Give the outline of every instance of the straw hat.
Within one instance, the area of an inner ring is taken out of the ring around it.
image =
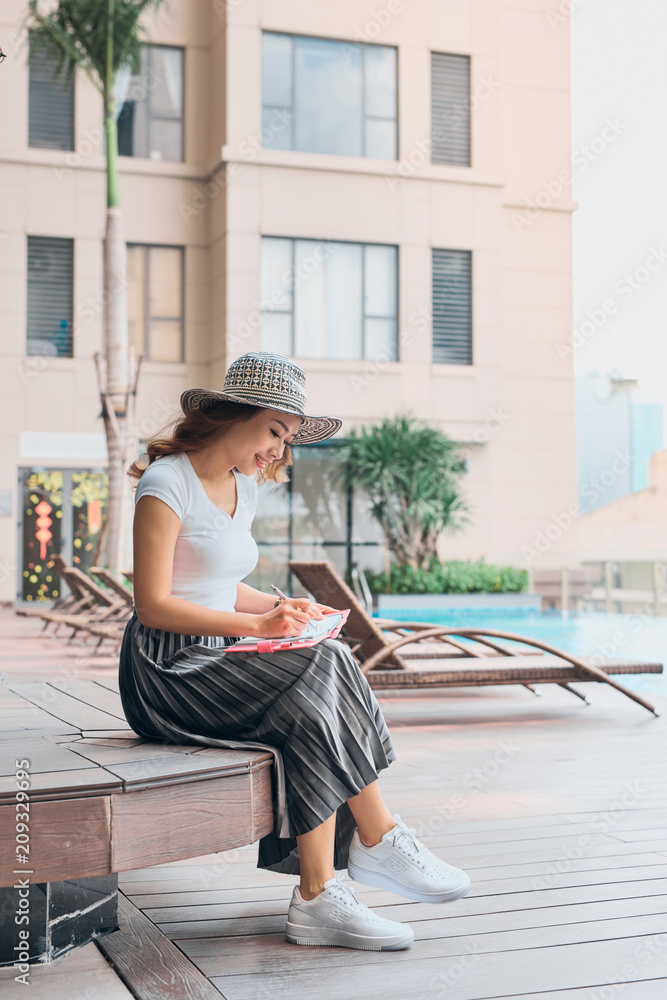
[[[228,368],[222,391],[195,388],[184,391],[180,398],[181,409],[186,413],[199,408],[203,409],[219,400],[228,400],[281,411],[303,417],[302,423],[291,443],[296,444],[314,443],[330,438],[341,428],[342,422],[339,418],[306,415],[304,411],[306,400],[304,370],[284,355],[263,351],[246,353],[234,361]]]

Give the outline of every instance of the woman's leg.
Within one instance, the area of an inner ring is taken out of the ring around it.
[[[300,890],[304,900],[312,899],[321,892],[325,881],[334,877],[333,863],[336,816],[335,811],[328,819],[312,830],[296,837],[300,862]],[[347,801],[358,827],[360,839],[364,845],[369,847],[379,843],[383,835],[396,826],[396,822],[384,802],[376,779]]]
[[[300,866],[300,891],[305,900],[312,899],[321,892],[325,881],[334,877],[333,861],[334,853],[334,842],[336,822],[336,811],[330,817],[318,826],[308,832],[296,837],[298,847]]]
[[[396,826],[396,821],[389,811],[382,797],[377,779],[363,788],[361,792],[346,801],[356,821],[360,839],[365,846],[370,847],[380,842],[384,834]]]

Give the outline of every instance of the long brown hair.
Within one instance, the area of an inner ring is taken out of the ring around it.
[[[144,472],[158,457],[183,452],[193,453],[202,449],[220,430],[223,426],[246,421],[256,415],[261,408],[248,404],[223,399],[180,415],[172,427],[173,421],[166,425],[148,440],[146,453],[148,457],[148,464],[141,464],[137,459],[128,467],[127,474],[131,481],[134,490]],[[294,463],[289,443],[285,442],[283,456],[259,471],[261,484],[268,480],[285,483],[290,478],[282,471]]]

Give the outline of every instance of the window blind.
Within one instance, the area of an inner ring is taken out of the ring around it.
[[[472,365],[472,324],[471,251],[432,249],[433,336],[433,348],[432,359],[434,363],[463,364]]]
[[[72,356],[73,272],[73,239],[33,236],[28,236],[27,343],[27,354]]]
[[[29,146],[34,147],[64,150],[74,150],[74,79],[65,84],[60,77],[54,78],[54,63],[43,52],[31,54],[29,65]]]
[[[432,53],[431,66],[432,119],[431,130],[432,151],[431,162],[466,166],[471,166],[470,57],[465,55]]]

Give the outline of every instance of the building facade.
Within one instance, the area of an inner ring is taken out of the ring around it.
[[[577,449],[580,513],[584,514],[608,504],[627,495],[647,488],[649,484],[649,463],[652,456],[663,448],[663,408],[660,403],[648,401],[644,398],[636,379],[624,378],[617,370],[608,373],[590,372],[576,376],[577,413]]]
[[[147,23],[147,41],[137,73],[124,73],[118,83],[121,195],[128,249],[128,302],[131,339],[145,353],[136,402],[142,441],[178,413],[179,394],[188,386],[221,387],[230,360],[249,350],[272,349],[293,356],[307,371],[309,411],[341,416],[343,431],[405,411],[438,427],[460,443],[468,459],[464,485],[472,513],[467,531],[440,539],[442,558],[475,558],[524,565],[521,553],[556,513],[576,500],[575,399],[572,365],[572,230],[569,24],[549,17],[550,0],[507,4],[493,0],[400,0],[303,4],[297,0],[175,0]],[[4,109],[0,178],[4,205],[0,246],[5,378],[0,521],[4,567],[0,599],[49,599],[56,585],[44,562],[57,547],[84,566],[93,558],[103,510],[105,449],[93,355],[102,346],[102,243],[106,216],[101,97],[81,72],[70,89],[53,81],[49,65],[28,62],[20,25],[26,5],[12,0],[3,6],[3,89],[14,96]],[[335,482],[335,438],[328,446],[299,448],[290,485],[263,488],[255,527],[261,555],[254,585],[283,581],[286,558],[330,558],[340,567],[383,564],[381,539],[360,495],[342,496]]]

